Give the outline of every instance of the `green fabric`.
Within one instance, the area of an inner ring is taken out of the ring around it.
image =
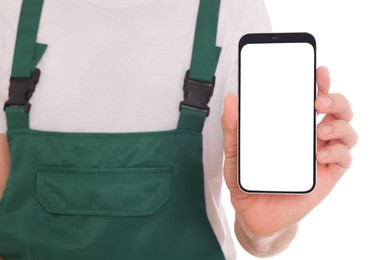
[[[0,255],[4,255],[7,260],[37,259],[41,260],[130,259],[195,259],[224,259],[223,253],[207,218],[205,202],[202,157],[202,135],[198,132],[179,130],[145,133],[62,133],[38,131],[29,129],[12,129],[7,132],[11,155],[11,171],[0,207]]]
[[[169,192],[170,174],[172,170],[170,167],[142,167],[126,168],[104,169],[92,169],[61,167],[52,167],[42,166],[38,168],[37,177],[37,192],[36,197],[46,211],[54,214],[73,215],[122,216],[142,216],[153,215],[167,200],[169,196]],[[133,196],[128,196],[130,190]]]
[[[22,4],[19,22],[16,42],[14,54],[14,58],[12,70],[12,77],[17,78],[29,78],[46,49],[47,45],[36,43],[37,36],[42,8],[43,4],[43,0],[24,0]]]
[[[24,107],[7,107],[5,110],[6,114],[7,124],[8,129],[10,129],[29,128],[29,116],[26,112]]]
[[[190,73],[189,77],[190,79],[208,83],[212,83],[217,64],[219,59],[221,48],[216,46],[216,41],[220,0],[203,0],[200,1],[194,40],[193,50],[190,69]]]
[[[187,130],[194,131],[201,133],[205,122],[206,116],[206,112],[185,107],[183,107],[180,113],[180,117],[178,123],[178,129],[183,129]]]
[[[32,68],[32,72],[37,66],[37,65],[42,57],[47,48],[47,45],[45,44],[41,44],[37,43],[36,46],[33,59]]]
[[[177,130],[143,133],[65,133],[30,130],[28,115],[23,108],[7,107],[6,112],[8,128],[7,135],[11,157],[10,175],[0,205],[0,254],[7,260],[32,260],[139,259],[145,260],[154,259],[225,259],[207,216],[204,193],[204,181],[202,157],[202,130],[206,116],[204,112],[188,108],[182,108]],[[31,28],[37,28],[42,0],[24,0],[21,15],[14,60],[13,77],[28,77],[45,50],[45,45],[36,44]],[[209,81],[209,76],[214,74],[216,63],[214,52],[210,57],[194,58],[196,79]],[[218,10],[206,10],[208,0],[201,0],[199,15],[210,22]],[[211,36],[197,31],[196,42],[208,42],[200,39]],[[206,70],[198,69],[201,59],[205,64]],[[201,46],[195,43],[194,51]],[[208,8],[220,8],[214,4]],[[198,20],[198,24],[206,24]]]

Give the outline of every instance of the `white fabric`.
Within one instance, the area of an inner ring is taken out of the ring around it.
[[[185,72],[189,67],[199,0],[45,0],[37,42],[50,45],[38,66],[42,71],[41,79],[31,100],[30,127],[37,130],[71,132],[134,132],[168,130],[176,127],[179,114],[178,107],[183,95],[182,86]],[[216,73],[216,87],[210,104],[211,112],[204,129],[204,153],[205,191],[208,216],[227,259],[235,259],[233,243],[220,198],[222,179],[223,146],[220,119],[222,113],[224,96],[229,92],[237,92],[238,42],[241,36],[249,32],[270,32],[270,24],[263,0],[221,0],[217,45],[223,47]],[[8,89],[21,0],[0,0],[0,107],[3,108],[4,103],[8,98]],[[7,128],[4,111],[0,110],[0,133],[5,133]]]

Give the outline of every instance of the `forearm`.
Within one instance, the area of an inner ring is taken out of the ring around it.
[[[8,145],[5,134],[0,134],[0,200],[1,200],[3,192],[4,189],[8,178],[9,166],[9,156]],[[3,257],[0,256],[0,260],[4,260]]]
[[[240,215],[236,214],[235,228],[235,232],[238,240],[243,248],[251,254],[257,257],[269,257],[277,254],[281,252],[287,248],[295,236],[297,232],[298,228],[298,224],[293,225],[285,229],[266,237],[260,237],[253,234],[247,227]]]
[[[8,145],[6,137],[4,134],[0,134],[0,200],[8,178],[9,167],[10,161],[9,153],[8,149]],[[3,257],[0,256],[0,260],[4,260]]]
[[[0,200],[1,198],[8,178],[9,172],[9,170],[10,158],[6,136],[7,135],[1,134],[0,135]]]

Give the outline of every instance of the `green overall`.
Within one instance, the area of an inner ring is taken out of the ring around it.
[[[46,48],[44,44],[36,43],[37,34],[43,0],[23,0],[14,57],[9,99],[5,105],[8,128],[7,134],[11,157],[10,175],[0,205],[0,253],[6,260],[37,259],[41,260],[132,259],[186,259],[225,259],[206,214],[202,157],[202,128],[209,112],[207,104],[212,94],[214,83],[214,75],[221,49],[215,46],[219,6],[219,0],[200,0],[191,65],[184,84],[184,100],[180,105],[180,115],[177,128],[169,131],[138,133],[66,133],[34,130],[29,128],[29,99],[38,81],[40,72],[36,67]]]

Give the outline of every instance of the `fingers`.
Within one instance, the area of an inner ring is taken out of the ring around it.
[[[349,168],[352,161],[352,157],[349,150],[348,149],[345,145],[338,143],[336,144],[330,145],[322,149],[317,152],[317,161],[322,164],[335,164],[345,170]]]
[[[316,72],[317,81],[318,89],[318,95],[315,104],[316,111],[320,113],[330,114],[336,119],[346,120],[347,121],[351,121],[353,116],[352,110],[348,101],[343,95],[339,94],[329,94],[330,82],[329,70],[325,67],[319,67]]]
[[[341,120],[336,120],[318,125],[318,129],[317,134],[318,139],[324,141],[337,140],[343,144],[349,149],[350,149],[356,145],[358,139],[358,135],[352,127],[347,121]]]
[[[237,154],[237,133],[238,111],[238,99],[236,95],[232,94],[228,94],[225,98],[224,107],[224,112],[221,120],[224,136],[224,146],[225,154],[226,158],[236,156]]]
[[[237,138],[238,106],[238,99],[236,95],[232,94],[228,94],[225,98],[224,105],[224,112],[221,120],[223,132],[224,144],[225,159],[224,166],[224,176],[227,186],[230,191],[232,197],[236,196],[248,196],[243,193],[240,189],[237,183],[237,155],[238,151],[237,146]]]
[[[324,67],[319,67],[316,71],[316,76],[318,88],[318,95],[328,94],[330,87],[330,79],[329,72],[328,68]]]
[[[353,117],[353,113],[350,105],[348,101],[343,95],[339,94],[323,94],[325,95],[318,96],[315,103],[315,107],[317,111],[317,112],[322,113],[330,114],[336,119],[344,120],[349,122],[350,121],[351,121]]]

